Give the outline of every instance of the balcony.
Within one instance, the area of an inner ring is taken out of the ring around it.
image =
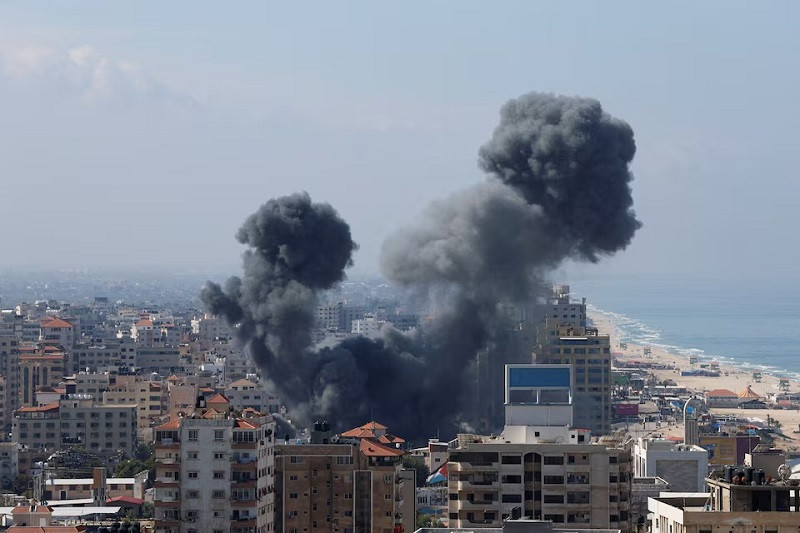
[[[231,444],[232,449],[242,449],[255,450],[258,446],[258,442],[240,442],[232,441]]]
[[[173,508],[177,509],[180,505],[180,499],[167,499],[161,500],[155,499],[153,503],[155,507],[160,508]]]
[[[457,508],[460,510],[477,510],[482,511],[491,509],[499,504],[498,500],[480,499],[476,499],[472,500],[457,500]]]
[[[154,462],[158,465],[174,465],[180,463],[180,458],[176,457],[156,457]]]
[[[463,461],[458,463],[453,464],[458,466],[453,471],[462,472],[497,472],[500,468],[500,462],[480,463],[472,463]]]
[[[154,486],[155,488],[164,487],[175,487],[179,486],[180,482],[180,478],[170,477],[158,477],[155,479]]]

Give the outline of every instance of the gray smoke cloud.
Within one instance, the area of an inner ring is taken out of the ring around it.
[[[549,272],[567,258],[593,261],[626,247],[641,224],[632,210],[630,163],[636,150],[632,130],[626,123],[607,114],[596,100],[531,93],[509,102],[502,108],[500,123],[479,153],[479,166],[488,173],[485,181],[433,204],[415,226],[398,231],[385,242],[380,265],[386,277],[426,297],[434,316],[408,335],[389,329],[382,339],[351,338],[331,348],[310,349],[310,333],[317,292],[341,281],[354,249],[347,226],[328,205],[312,204],[306,195],[273,200],[248,219],[237,238],[253,248],[244,255],[244,278],[231,278],[224,289],[209,283],[202,297],[211,310],[240,325],[239,331],[275,391],[301,423],[326,418],[345,430],[375,418],[397,433],[411,438],[453,434],[460,426],[497,425],[496,415],[474,401],[477,392],[487,389],[486,379],[501,380],[503,363],[530,360],[530,347],[515,341],[506,311],[512,305],[530,303]],[[496,400],[502,383],[488,384]]]

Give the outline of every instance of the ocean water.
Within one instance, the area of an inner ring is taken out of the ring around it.
[[[623,340],[663,347],[682,354],[696,354],[704,359],[713,359],[788,377],[800,377],[800,282],[788,282],[780,280],[745,281],[717,280],[697,280],[670,278],[641,278],[570,281],[573,297],[586,297],[590,308],[610,315],[623,332]]]

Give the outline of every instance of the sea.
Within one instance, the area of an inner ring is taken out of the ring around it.
[[[608,315],[620,328],[624,341],[662,347],[672,352],[727,363],[784,377],[800,378],[800,281],[790,282],[775,280],[752,281],[712,279],[628,277],[624,279],[599,279],[570,281],[573,298],[586,297],[589,309]]]

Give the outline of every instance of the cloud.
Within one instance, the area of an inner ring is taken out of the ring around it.
[[[33,43],[0,43],[0,74],[7,79],[22,84],[31,84],[55,87],[60,90],[69,91],[90,102],[98,102],[133,96],[139,97],[158,96],[188,103],[195,101],[190,96],[176,93],[148,74],[134,62],[117,60],[88,44],[69,47],[58,47]]]

